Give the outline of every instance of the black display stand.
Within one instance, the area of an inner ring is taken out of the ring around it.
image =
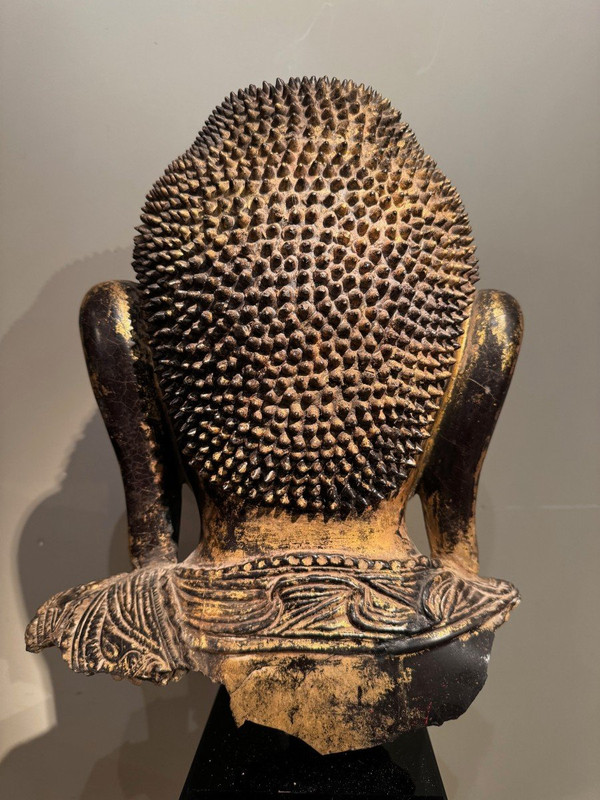
[[[247,722],[239,729],[232,718],[226,689],[220,688],[179,800],[206,800],[210,798],[230,798],[254,800],[260,798],[331,798],[335,800],[361,798],[394,798],[398,800],[447,800],[428,734],[426,729],[402,735],[393,743],[368,749],[323,756],[298,739],[276,730]]]

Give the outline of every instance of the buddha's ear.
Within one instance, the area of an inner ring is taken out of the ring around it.
[[[452,375],[422,458],[421,472],[416,490],[422,502],[432,556],[450,562],[468,572],[478,572],[478,550],[475,523],[475,506],[479,476],[491,437],[512,378],[522,339],[523,318],[517,301],[506,293],[494,290],[484,290],[476,294]]]
[[[139,290],[133,282],[111,281],[94,286],[83,299],[80,314],[80,329],[87,366],[94,393],[120,466],[126,496],[130,557],[135,568],[159,560],[176,561],[182,478],[175,446],[160,398],[143,320],[140,314]]]

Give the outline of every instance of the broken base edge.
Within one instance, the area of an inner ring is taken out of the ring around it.
[[[431,649],[404,655],[373,654],[339,655],[310,653],[227,656],[206,655],[207,663],[200,668],[213,679],[224,683],[229,693],[232,712],[238,725],[247,720],[278,729],[302,739],[321,754],[327,754],[370,747],[389,742],[402,733],[457,718],[469,707],[485,683],[494,634],[491,629],[481,629],[463,635]]]

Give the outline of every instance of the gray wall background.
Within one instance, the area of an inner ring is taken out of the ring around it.
[[[0,571],[1,613],[0,796],[28,800],[177,798],[209,709],[215,687],[197,674],[169,688],[139,687],[71,674],[54,651],[38,658],[24,653],[21,632],[37,605],[55,591],[127,568],[124,504],[117,466],[93,401],[78,340],[77,313],[82,293],[96,281],[131,276],[129,264],[133,231],[145,193],[169,162],[187,147],[213,107],[232,89],[282,76],[310,74],[349,77],[371,84],[391,99],[464,197],[479,247],[481,286],[505,289],[521,300],[527,331],[520,363],[484,469],[478,507],[483,573],[513,580],[522,590],[523,603],[497,637],[486,688],[465,717],[431,733],[450,798],[589,800],[598,796],[598,598],[599,534],[598,220],[599,200],[598,10],[596,2],[372,0],[306,1],[100,0],[93,2],[10,0],[2,4],[1,367],[2,435]],[[192,537],[198,519],[188,498],[185,536]],[[410,522],[419,528],[418,511],[411,509]]]

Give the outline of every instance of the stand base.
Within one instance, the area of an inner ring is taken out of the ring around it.
[[[360,798],[394,798],[400,800],[447,800],[427,731],[423,729],[401,735],[393,743],[367,749],[322,756],[299,739],[274,729],[248,722],[238,729],[231,713],[227,694],[223,686],[219,691],[179,800],[207,800],[211,798],[232,798],[253,800],[261,798],[331,798],[336,800]]]

